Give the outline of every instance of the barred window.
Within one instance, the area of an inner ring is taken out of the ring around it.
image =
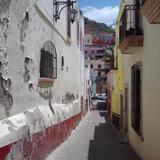
[[[47,41],[44,45],[43,49],[41,49],[41,53],[40,66],[40,77],[43,78],[50,78],[54,79],[57,78],[57,55],[56,50],[54,45],[51,41]]]
[[[141,135],[141,66],[139,65],[133,65],[131,69],[131,122],[132,126],[136,132],[140,135]]]

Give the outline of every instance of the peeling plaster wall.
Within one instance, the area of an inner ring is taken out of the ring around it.
[[[60,104],[56,104],[58,103],[53,104],[53,107],[52,107],[55,113],[53,114],[51,110],[48,105],[43,106],[43,105],[38,106],[38,107],[27,110],[24,112],[11,117],[0,121],[0,128],[4,130],[4,132],[0,132],[0,140],[1,138],[0,144],[0,148],[7,145],[15,142],[18,140],[20,140],[25,138],[30,135],[32,135],[38,132],[40,132],[47,128],[64,121],[73,116],[79,113],[79,110],[77,106],[79,105],[79,101],[75,100],[72,104],[64,104],[66,105]]]
[[[68,42],[66,36],[66,13],[65,11],[61,13],[62,18],[56,24],[52,22],[52,1],[50,0],[42,1],[44,0],[33,0],[35,1],[27,0],[14,0],[10,1],[0,0],[0,22],[0,61],[2,64],[1,71],[2,79],[7,82],[10,80],[11,82],[11,89],[4,89],[12,98],[13,102],[8,108],[1,101],[1,96],[0,99],[0,119],[2,119],[16,114],[39,105],[45,105],[57,103],[62,103],[67,93],[74,95],[75,99],[80,97],[81,80],[80,75],[80,56],[82,52],[77,45],[76,41],[77,37],[76,38],[77,32],[76,23],[71,24],[72,32],[71,43]],[[40,60],[40,51],[44,44],[48,40],[52,41],[56,48],[58,61],[57,66],[57,79],[55,79],[54,85],[52,89],[53,93],[51,101],[45,100],[39,95],[38,79],[40,75],[39,76]],[[61,56],[65,57],[64,58],[64,66],[62,70],[61,66]],[[83,17],[81,24],[83,29]],[[8,113],[7,109],[10,111]],[[0,89],[2,88],[0,85]]]
[[[11,1],[0,0],[0,118],[4,118],[8,115],[10,114],[12,103],[11,105],[7,105],[8,100],[8,96],[6,95],[12,96],[9,93],[8,89],[6,88],[7,80],[7,76],[8,70],[7,65],[8,67],[8,61],[7,48],[9,36],[9,28],[10,28],[9,24],[10,16],[9,18],[9,13],[11,2]],[[7,86],[9,87],[8,84]]]
[[[64,140],[63,138],[66,138],[76,124],[80,120],[78,114],[79,114],[79,101],[77,100],[69,104],[63,105],[65,104],[55,104],[51,107],[54,111],[54,115],[51,109],[48,105],[41,105],[35,108],[30,109],[24,112],[11,117],[0,121],[0,128],[3,129],[3,132],[0,132],[0,149],[1,159],[12,160],[33,159],[38,160],[44,159],[45,156]],[[2,150],[9,145],[9,151]],[[36,153],[39,148],[41,152]],[[75,120],[74,116],[78,116]],[[55,133],[55,128],[57,133]],[[51,141],[47,143],[48,140]],[[56,128],[57,124],[58,128]],[[48,139],[49,137],[52,139]]]

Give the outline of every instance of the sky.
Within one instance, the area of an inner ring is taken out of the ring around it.
[[[79,5],[82,11],[84,16],[90,18],[88,19],[94,20],[98,22],[104,23],[108,25],[113,25],[115,24],[119,9],[120,1],[121,0],[78,0]]]

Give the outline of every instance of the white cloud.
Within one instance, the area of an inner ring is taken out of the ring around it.
[[[103,8],[99,9],[95,7],[87,6],[89,7],[82,8],[83,14],[85,17],[89,17],[88,18],[97,22],[104,23],[108,25],[113,25],[115,22],[118,14],[119,8],[118,6],[115,7],[107,6]]]

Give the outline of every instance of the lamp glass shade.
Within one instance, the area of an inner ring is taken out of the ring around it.
[[[70,10],[71,22],[73,23],[75,21],[77,13],[77,10],[72,7]]]

